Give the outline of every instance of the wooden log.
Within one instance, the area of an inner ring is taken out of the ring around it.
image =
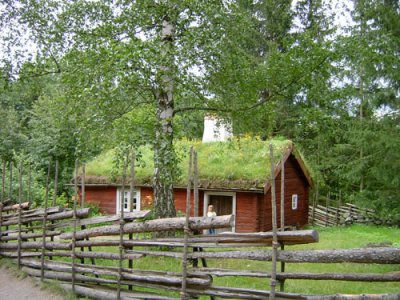
[[[162,251],[141,250],[126,250],[126,253],[133,254],[150,256],[169,257],[173,258],[182,259],[183,258],[183,254],[182,252]],[[191,257],[190,253],[189,255],[188,253],[188,257]]]
[[[22,211],[22,216],[25,217],[29,217],[40,216],[44,215],[44,209],[40,208],[41,209],[34,209]],[[63,208],[59,207],[55,206],[57,207],[51,207],[47,209],[47,213],[49,214],[61,212],[63,211]],[[5,219],[9,219],[11,218],[18,217],[18,213],[9,213],[11,214],[4,215]]]
[[[18,253],[14,252],[16,251],[10,252],[0,251],[0,256],[5,257],[15,258],[18,257]],[[22,252],[21,255],[21,257],[39,257],[41,256],[41,252]]]
[[[399,300],[400,294],[374,294],[352,295],[345,295],[341,294],[331,295],[305,295],[293,293],[276,292],[275,299],[282,300],[290,299],[305,300],[379,300]],[[222,297],[226,298],[243,299],[262,299],[269,300],[269,291],[265,291],[245,289],[238,288],[222,287],[216,287],[216,286],[203,291],[202,292],[203,295],[210,295]]]
[[[238,289],[226,287],[219,287],[215,288],[210,288],[203,290],[187,288],[188,294],[195,295],[201,295],[218,296],[227,298],[242,299],[261,299],[268,300],[269,295],[269,291],[263,291],[247,289]],[[143,286],[148,288],[157,289],[161,289],[173,291],[180,291],[180,287],[170,286],[164,286],[157,284],[148,283],[145,285],[139,282],[133,281],[129,283],[136,286]],[[278,292],[276,299],[307,299],[305,298],[300,298],[298,294],[284,294],[288,297],[281,297]],[[111,294],[107,294],[107,297],[112,295],[112,298],[95,298],[98,299],[115,299],[115,290],[112,290]],[[92,287],[102,290],[104,287],[100,285],[96,285]],[[98,297],[98,294],[91,294],[95,297]],[[150,297],[145,299],[158,299]],[[163,299],[171,299],[169,298],[160,298]],[[126,298],[120,297],[124,300]],[[61,285],[65,285],[63,282]],[[85,286],[89,286],[86,283]],[[77,289],[78,285],[75,286]]]
[[[133,273],[130,269],[122,268],[122,275],[123,279],[144,282],[148,282],[169,285],[180,286],[182,281],[182,277],[181,273],[161,271],[145,271],[135,270]],[[119,268],[105,269],[98,266],[94,268],[90,265],[75,264],[75,272],[103,276],[108,276],[119,277]],[[44,264],[46,269],[57,272],[72,272],[72,264],[69,263],[57,262],[47,260]],[[207,287],[211,285],[211,280],[209,276],[205,275],[197,275],[188,277],[188,284],[192,286],[201,287]],[[31,268],[38,269],[42,266],[39,261],[31,259],[25,259],[20,261],[22,264]]]
[[[182,276],[163,275],[165,276],[157,275],[150,275],[142,276],[134,274],[123,273],[123,280],[121,280],[121,284],[128,285],[130,281],[140,282],[144,282],[155,283],[159,285],[176,286],[181,286]],[[92,277],[81,274],[85,268],[75,267],[77,274],[75,274],[75,278],[77,281],[86,282],[112,284],[118,283],[117,279],[104,278],[96,277]],[[65,270],[61,272],[44,270],[44,277],[61,281],[72,281],[72,274],[70,273],[72,268],[69,268],[68,272]],[[197,278],[188,278],[188,285],[194,287],[199,288],[202,286],[206,287],[210,285],[211,282],[210,279],[206,280]],[[39,277],[41,274],[40,270],[27,267],[23,267],[22,271],[32,276]],[[114,272],[108,275],[109,276],[118,277],[118,272]]]
[[[195,295],[203,295],[221,297],[225,298],[244,299],[260,299],[269,300],[269,291],[264,291],[249,289],[244,289],[224,287],[211,287],[203,290],[187,288],[188,294]],[[293,299],[307,299],[306,297],[299,294],[289,293],[284,293],[276,292],[276,299],[280,300]],[[155,289],[162,289],[172,291],[180,291],[180,287],[170,286],[163,286],[158,284],[146,283],[145,287]],[[142,283],[133,281],[129,283],[136,286],[144,286]],[[94,288],[102,290],[106,287],[99,285],[95,285]],[[112,290],[113,294],[112,293],[113,297],[104,299],[115,299],[115,290]],[[158,299],[151,297],[147,299]],[[97,294],[93,294],[94,297],[97,297]],[[61,285],[65,285],[63,282]],[[86,283],[85,286],[89,286]],[[68,288],[71,288],[70,284]]]
[[[42,233],[39,232],[35,233],[21,234],[21,239],[24,240],[28,239],[41,237],[43,236]],[[17,240],[18,238],[18,236],[14,235],[7,235],[9,236],[2,237],[2,239],[0,240],[4,241]],[[61,231],[52,231],[46,233],[46,237],[53,237],[61,234],[63,232]],[[1,249],[1,244],[0,247]]]
[[[397,264],[400,264],[400,248],[380,248],[343,249],[331,250],[303,250],[279,251],[278,258],[279,261],[295,263],[340,263],[344,262],[355,263]],[[245,259],[267,261],[271,261],[272,257],[271,251],[228,251],[224,252],[194,252],[190,254],[190,258],[214,258]]]
[[[313,280],[326,280],[349,281],[372,282],[396,282],[400,281],[400,272],[390,272],[388,273],[362,273],[358,274],[344,273],[277,273],[277,279],[280,280],[292,279]],[[247,270],[238,270],[214,268],[195,268],[190,271],[189,274],[194,275],[202,275],[227,276],[242,276],[262,278],[270,278],[271,274],[270,272]]]
[[[373,294],[351,295],[337,294],[335,295],[325,295],[307,296],[306,300],[399,300],[400,298],[400,294]]]
[[[47,216],[47,221],[52,221],[71,218],[73,215],[73,211],[62,211],[64,212],[56,213]],[[90,209],[91,208],[83,208],[85,209],[81,209],[77,210],[77,217],[79,218],[83,218],[89,215]],[[43,217],[38,216],[40,217],[26,217],[28,218],[23,217],[21,221],[24,224],[36,221],[42,221]],[[18,219],[13,218],[4,222],[3,223],[4,226],[9,225],[14,225],[18,224]],[[49,225],[48,228],[50,227]]]
[[[325,280],[346,281],[369,282],[400,282],[400,272],[392,272],[390,273],[361,273],[357,274],[339,273],[282,273],[276,276],[282,279],[291,279],[314,280]]]
[[[216,235],[198,235],[190,237],[188,241],[191,247],[217,248],[226,247],[243,247],[266,246],[271,245],[272,237],[272,232],[261,232],[259,233],[224,233]],[[318,242],[319,239],[318,232],[314,230],[303,230],[301,231],[292,231],[278,232],[278,241],[282,244],[289,245],[313,243]],[[123,242],[124,247],[143,246],[160,246],[183,247],[183,238],[157,238],[155,239],[127,240]],[[118,241],[109,239],[107,240],[101,240],[77,241],[76,243],[77,247],[100,246],[118,246]]]
[[[205,295],[224,298],[237,299],[251,299],[270,300],[271,292],[267,290],[260,290],[240,288],[220,286],[213,286],[207,289],[206,289],[200,293],[194,290],[189,290],[190,293],[200,295]],[[308,299],[306,297],[299,294],[290,293],[286,293],[275,291],[275,300],[293,299],[302,300]]]
[[[240,234],[234,233],[227,233],[215,235],[214,236],[206,235],[194,236],[188,239],[191,247],[218,248],[225,247],[234,247],[265,246],[271,244],[272,237],[272,233],[268,232],[263,232],[261,233]],[[301,244],[317,242],[318,240],[318,233],[313,230],[306,230],[302,231],[294,231],[278,232],[278,239],[280,243],[291,245],[296,244]],[[160,239],[149,239],[124,241],[124,247],[143,246],[160,246],[183,247],[183,243],[182,238],[162,238]],[[91,240],[87,241],[77,241],[77,247],[100,246],[117,246],[119,241],[113,240],[98,240],[96,241]]]
[[[215,237],[215,242],[220,243],[240,243],[241,241],[245,243],[266,243],[267,245],[271,245],[273,236],[273,232],[262,232],[258,233],[226,233],[220,234]],[[313,230],[303,230],[299,231],[294,231],[278,232],[277,234],[278,242],[285,245],[300,244],[314,243],[319,241],[319,236],[317,231]],[[206,240],[210,239],[210,237],[212,241],[214,237],[202,236],[201,239]],[[194,239],[191,239],[190,242],[192,243]]]
[[[213,236],[208,235],[204,236],[194,236],[189,239],[189,243],[191,247],[215,248],[228,247],[239,247],[268,246],[272,244],[272,233],[268,232],[263,233],[256,233],[244,234],[226,233]],[[318,232],[312,230],[298,232],[294,231],[290,232],[278,232],[278,241],[282,244],[290,244],[288,245],[318,242]],[[155,246],[159,245],[177,247],[183,247],[182,239],[176,238],[168,239],[154,239],[144,240],[128,241],[124,242],[124,246]]]
[[[46,242],[45,249],[54,250],[71,250],[72,248],[71,243],[50,242]],[[43,245],[42,246],[42,241],[38,242],[22,242],[21,245],[21,249],[35,249],[39,250],[42,249]],[[18,244],[16,243],[8,243],[6,244],[0,244],[0,249],[7,251],[8,250],[13,250],[17,249]]]
[[[77,226],[82,226],[99,224],[107,222],[118,222],[120,218],[118,214],[111,216],[104,216],[88,218],[85,218],[78,215],[79,219],[77,221]],[[143,211],[128,213],[124,213],[128,216],[124,217],[125,222],[126,221],[132,221],[136,219],[139,219],[147,217],[150,213],[151,211]],[[57,228],[73,227],[73,222],[64,222],[66,223],[61,223],[50,225],[49,224],[48,228],[58,229]]]
[[[119,255],[115,253],[103,252],[76,252],[76,258],[95,258],[104,259],[117,260],[119,259]],[[54,257],[71,257],[71,252],[45,252],[43,256]],[[36,257],[41,256],[41,252],[22,252],[20,257]],[[17,257],[18,253],[12,252],[0,251],[0,256],[8,257],[13,258]],[[123,259],[138,259],[144,256],[140,254],[124,254]]]
[[[87,286],[75,285],[74,289],[76,294],[93,299],[115,299],[115,290],[107,289],[105,287],[101,287],[97,285],[91,287]],[[176,298],[167,297],[148,292],[132,291],[121,291],[121,299],[126,300],[146,299],[165,300],[175,300]],[[60,287],[67,291],[72,291],[72,287],[70,284],[62,283],[61,282]]]
[[[123,233],[151,232],[160,231],[168,231],[181,230],[184,228],[185,220],[184,216],[179,218],[158,219],[137,223],[129,223],[124,225],[123,229]],[[201,230],[211,228],[225,228],[233,226],[234,219],[234,215],[227,215],[225,216],[218,216],[214,218],[203,217],[191,218],[190,217],[189,226],[191,230]],[[110,226],[104,226],[83,230],[76,233],[76,239],[83,239],[89,237],[109,235],[119,235],[120,225],[112,225]],[[62,239],[69,239],[72,237],[72,233],[65,233],[59,236]]]
[[[84,226],[89,225],[100,224],[106,222],[112,222],[119,221],[120,217],[117,213],[116,215],[108,216],[102,216],[83,219],[78,220],[77,225]],[[144,210],[146,211],[128,212],[124,212],[124,216],[123,217],[124,221],[131,221],[137,219],[141,219],[146,217],[152,212],[149,210]]]
[[[14,210],[18,210],[20,205],[20,204],[16,204],[12,205],[3,207],[3,212],[11,211]],[[24,202],[22,203],[21,203],[21,209],[25,209],[29,208],[30,204],[29,202]]]

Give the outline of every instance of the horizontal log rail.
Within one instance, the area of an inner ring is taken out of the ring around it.
[[[120,216],[118,214],[116,215],[95,217],[83,219],[78,220],[77,223],[78,226],[83,226],[99,224],[109,222],[115,222],[120,220]],[[125,212],[123,218],[126,221],[131,221],[133,220],[145,218],[149,216],[151,212],[150,210],[144,210],[146,211],[130,212]]]
[[[41,208],[37,209],[25,210],[21,211],[21,215],[24,217],[28,217],[43,216],[45,210]],[[64,210],[62,207],[56,206],[54,207],[50,207],[46,209],[47,214],[51,214],[61,212]],[[8,220],[12,218],[18,218],[19,214],[20,213],[11,213],[3,215],[3,219],[6,220]]]
[[[229,247],[263,247],[271,245],[272,241],[272,232],[261,232],[259,233],[226,233],[215,235],[199,235],[190,237],[188,240],[190,247],[214,248]],[[314,230],[304,230],[300,231],[296,231],[278,232],[278,242],[286,245],[314,243],[319,241],[318,233]],[[157,246],[180,247],[184,247],[183,238],[160,238],[158,239],[125,240],[122,244],[126,247],[143,246]],[[85,247],[90,246],[116,246],[120,243],[114,240],[108,239],[109,240],[93,241],[78,241],[77,246]]]
[[[326,280],[349,281],[372,282],[372,281],[379,282],[396,282],[400,281],[400,272],[390,272],[388,273],[364,273],[360,274],[346,273],[277,273],[275,277],[279,280],[293,279],[312,280]],[[227,269],[211,268],[195,268],[188,273],[194,275],[210,275],[223,277],[226,276],[241,276],[261,278],[271,278],[271,272],[253,271],[247,271]]]
[[[119,260],[120,258],[119,254],[110,252],[86,252],[80,251],[75,253],[77,258],[95,258],[100,259]],[[71,252],[59,252],[55,251],[53,252],[45,252],[43,256],[54,257],[71,257]],[[122,256],[123,259],[130,259],[132,260],[140,258],[144,256],[143,254],[127,253]],[[20,257],[27,257],[25,258],[34,257],[41,257],[42,253],[40,252],[22,252]],[[14,252],[7,252],[1,251],[0,254],[5,257],[14,258],[18,257],[18,254]]]
[[[185,224],[185,220],[184,216],[179,218],[159,219],[146,221],[139,223],[128,223],[123,226],[123,233],[125,234],[129,233],[150,232],[170,231],[183,230]],[[227,228],[233,226],[234,219],[234,215],[227,215],[225,216],[219,216],[212,218],[204,217],[190,218],[189,225],[190,229],[195,231],[212,228]],[[120,225],[112,225],[110,226],[104,226],[83,230],[76,233],[76,238],[81,239],[98,236],[115,235],[120,235]],[[59,236],[62,239],[72,239],[72,233],[65,233]]]
[[[72,244],[70,243],[66,243],[52,242],[48,241],[47,243],[46,241],[45,249],[52,250],[71,250],[72,248]],[[23,249],[32,249],[41,250],[43,246],[42,240],[37,242],[22,242],[20,246],[22,250]],[[8,243],[6,244],[0,244],[0,249],[3,251],[10,251],[15,250],[19,247],[17,243]],[[52,235],[47,235],[50,236]]]
[[[191,247],[218,248],[222,246],[229,247],[255,247],[253,246],[263,247],[271,245],[272,239],[271,233],[265,233],[243,234],[231,234],[195,236],[189,239],[189,243]],[[278,235],[279,242],[286,244],[300,243],[299,244],[315,242],[318,241],[318,234],[311,229],[306,231],[292,232],[280,232]],[[154,246],[183,247],[183,238],[166,238],[164,239],[153,239],[127,240],[123,241],[123,246],[128,248],[136,246]],[[76,247],[113,246],[118,246],[120,241],[109,239],[107,240],[85,240],[76,242]],[[47,242],[45,248],[55,250],[63,250],[72,249],[72,243],[58,242]],[[41,249],[43,243],[39,242],[22,242],[20,246],[24,249]],[[0,249],[7,250],[12,250],[17,249],[17,244],[9,243],[7,244],[0,244]],[[29,238],[40,237],[41,233],[33,234],[22,234],[20,238],[25,239]],[[49,231],[45,236],[57,236],[61,234],[61,231]],[[18,236],[9,236],[1,238],[3,240],[16,240]]]
[[[43,233],[39,232],[37,233],[35,233],[21,234],[21,239],[24,240],[29,239],[38,238],[43,236]],[[8,235],[1,238],[1,241],[7,241],[18,240],[18,236],[16,235]],[[61,231],[50,231],[46,233],[46,237],[53,237],[61,234],[63,232]],[[0,248],[1,250],[2,246],[0,243]]]
[[[18,210],[21,206],[21,209],[25,210],[29,208],[30,204],[29,202],[24,202],[20,204],[15,204],[7,206],[4,206],[2,209],[3,212],[13,211],[14,210]],[[2,205],[1,203],[0,205]]]
[[[277,260],[282,262],[299,263],[341,263],[345,262],[350,263],[364,263],[387,264],[400,264],[400,248],[363,248],[359,249],[349,249],[327,250],[305,250],[279,251],[278,253]],[[272,257],[272,251],[226,251],[224,252],[194,252],[189,254],[189,257],[193,259],[195,258],[234,259],[244,259],[264,261],[271,261]]]
[[[48,221],[53,221],[72,218],[73,214],[73,211],[64,211],[58,213],[50,214],[46,217]],[[22,224],[26,224],[32,222],[38,221],[42,221],[43,220],[43,216],[36,216],[32,217],[22,217],[21,222]],[[77,210],[77,217],[80,218],[84,218],[88,216],[90,211],[90,209],[88,208],[85,208]],[[3,222],[2,225],[5,226],[13,225],[17,225],[19,221],[18,218],[13,218],[11,219]]]
[[[91,298],[96,299],[115,299],[115,291],[106,287],[100,287],[97,285],[91,286],[85,285],[86,286],[79,285],[75,285],[74,288],[75,293],[82,296]],[[139,299],[170,300],[174,300],[178,299],[165,296],[158,295],[154,293],[137,291],[121,291],[121,299],[131,300],[129,299],[135,300]],[[64,290],[68,291],[72,291],[72,284],[62,283],[60,285]]]

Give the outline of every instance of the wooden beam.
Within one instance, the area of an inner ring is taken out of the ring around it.
[[[184,216],[179,218],[172,218],[151,220],[139,223],[129,223],[124,225],[123,230],[124,233],[153,232],[160,231],[168,231],[183,230],[185,222]],[[225,216],[218,216],[214,218],[200,217],[194,218],[190,218],[189,223],[190,230],[199,230],[211,228],[227,228],[233,226],[234,219],[234,215],[227,215]],[[96,236],[115,235],[119,235],[120,225],[110,225],[108,226],[104,226],[83,230],[76,233],[76,239],[82,239]],[[65,233],[59,236],[62,239],[68,239],[72,238],[72,233]]]

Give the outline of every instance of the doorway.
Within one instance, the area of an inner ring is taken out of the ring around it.
[[[229,215],[231,214],[236,215],[236,193],[232,192],[204,192],[204,214],[206,217],[208,205],[213,205],[217,216],[225,215]],[[217,229],[216,232],[218,233],[222,232],[229,231],[235,232],[235,225],[231,229],[227,228]]]

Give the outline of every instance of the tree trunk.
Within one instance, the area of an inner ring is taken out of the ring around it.
[[[154,149],[154,176],[153,180],[154,198],[154,212],[156,218],[164,218],[176,216],[176,212],[173,197],[173,188],[174,176],[176,165],[176,157],[173,146],[173,126],[172,122],[174,110],[174,101],[173,96],[174,80],[172,75],[173,57],[174,27],[170,21],[168,16],[165,16],[163,21],[161,34],[162,42],[162,60],[164,64],[160,66],[158,77],[158,87],[155,94],[157,104],[156,115],[156,129]]]

